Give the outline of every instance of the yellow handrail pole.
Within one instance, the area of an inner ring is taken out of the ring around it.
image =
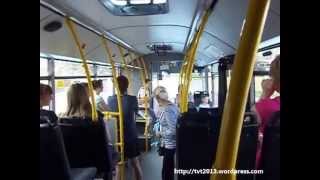
[[[79,51],[80,55],[80,57],[83,63],[83,67],[85,71],[87,80],[88,82],[89,93],[91,98],[92,118],[93,121],[97,121],[98,120],[98,116],[96,108],[95,99],[93,91],[93,87],[91,79],[90,73],[85,56],[83,51],[81,47],[80,39],[78,38],[76,30],[73,23],[70,19],[69,17],[66,17],[65,21],[69,29],[72,36]]]
[[[145,60],[144,59],[141,55],[140,59],[143,66],[144,71],[145,75],[145,77],[149,79],[148,76],[149,78],[149,73],[145,63]]]
[[[128,78],[129,84],[129,88],[128,88],[130,93],[128,94],[132,94],[132,81],[133,83],[132,79],[131,72],[128,67],[128,65],[124,56],[124,52],[121,46],[119,45],[117,45],[117,46],[119,50],[122,61],[125,66],[124,66],[126,71],[127,71]]]
[[[116,91],[117,101],[119,113],[119,121],[120,139],[120,164],[119,162],[120,168],[120,179],[123,180],[125,179],[124,160],[124,141],[123,122],[124,124],[123,113],[122,100],[120,92],[118,83],[116,79],[117,74],[116,74],[114,62],[111,51],[108,46],[106,39],[102,36],[101,35],[102,43],[107,51],[107,55],[109,60],[112,67],[113,82],[115,86]]]
[[[208,17],[209,17],[209,13],[207,13],[207,14],[204,18],[203,22],[200,27],[198,34],[197,32],[196,38],[192,46],[191,45],[190,55],[187,68],[186,73],[184,80],[185,80],[184,85],[185,83],[184,90],[184,100],[183,111],[181,112],[186,112],[188,109],[188,94],[192,78],[192,72],[194,65],[196,50],[198,46],[198,44],[204,28],[204,26]]]
[[[139,61],[142,59],[138,58],[140,59],[137,59],[138,66],[142,68],[140,72],[141,80],[143,84],[145,92],[144,95],[144,109],[145,107],[144,117],[146,121],[145,124],[144,134],[145,136],[145,150],[147,153],[148,149],[148,130],[149,120],[147,110],[148,106],[147,108],[147,86],[145,82],[146,80],[145,76],[144,69],[141,64],[143,62]]]
[[[205,25],[207,22],[212,11],[212,9],[207,9],[209,10],[206,10],[205,14],[202,19],[201,22],[199,29],[196,34],[196,36],[190,47],[190,57],[186,58],[187,62],[188,62],[185,76],[183,78],[184,82],[182,83],[184,84],[183,87],[182,97],[183,101],[181,105],[182,106],[181,108],[182,112],[186,112],[188,109],[188,93],[190,86],[190,82],[192,78],[192,70],[194,66],[195,57],[197,48],[200,41],[201,36],[203,32]],[[185,54],[188,55],[188,54],[189,53]]]
[[[237,157],[238,148],[245,109],[249,88],[252,77],[258,46],[260,42],[267,14],[270,4],[270,0],[250,0],[247,14],[246,21],[240,41],[237,53],[235,57],[230,84],[230,90],[224,108],[223,117],[216,156],[216,160],[213,166],[213,168],[226,170],[235,168]],[[236,174],[230,174],[220,175],[216,174],[216,175],[211,176],[211,180],[236,180]]]
[[[134,59],[134,58],[130,52],[131,51],[128,51],[130,59],[130,62],[127,63],[130,64]]]

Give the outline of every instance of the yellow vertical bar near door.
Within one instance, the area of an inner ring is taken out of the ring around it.
[[[81,43],[74,26],[73,22],[67,17],[65,21],[66,21],[67,26],[69,29],[77,47],[79,51],[80,55],[80,57],[83,63],[83,67],[85,71],[86,76],[88,83],[89,92],[91,99],[92,115],[92,119],[93,121],[97,121],[98,119],[98,115],[96,109],[95,99],[93,91],[93,87],[91,79],[91,77],[87,62],[83,51],[81,47]]]
[[[182,74],[182,86],[181,97],[180,101],[181,101],[180,105],[181,107],[180,108],[181,112],[187,112],[188,108],[188,94],[192,78],[192,72],[194,65],[195,57],[197,48],[206,23],[207,23],[209,17],[212,11],[212,9],[207,9],[205,12],[204,16],[202,17],[201,22],[199,29],[196,34],[195,38],[192,42],[190,48],[186,54],[185,59],[187,63],[186,69],[181,69],[186,72],[184,73],[186,74]]]
[[[122,98],[120,92],[118,83],[116,78],[117,76],[115,69],[114,61],[112,55],[111,51],[108,46],[106,39],[103,37],[101,37],[102,41],[102,43],[106,49],[108,58],[112,67],[113,84],[115,85],[117,99],[119,115],[119,122],[120,140],[120,164],[119,162],[120,170],[120,180],[124,180],[125,179],[125,175],[124,156],[124,134],[123,130],[124,126],[123,124],[124,122],[123,115]]]
[[[261,38],[267,14],[270,4],[270,0],[250,0],[246,19],[246,23],[244,27],[243,32],[235,58],[231,78],[229,92],[224,108],[223,117],[216,156],[216,160],[213,166],[217,170],[221,169],[223,170],[234,169],[236,164],[238,149],[246,102],[255,62],[256,55]],[[236,180],[236,174],[216,174],[211,176],[211,180]]]
[[[144,74],[145,69],[141,66],[143,66],[141,61],[143,61],[139,58],[138,57],[137,62],[139,67],[141,67],[140,76],[141,76],[141,80],[143,84],[145,92],[144,90],[144,106],[145,112],[144,110],[145,127],[144,131],[145,141],[145,150],[147,153],[148,149],[148,131],[149,119],[147,111],[148,106],[147,97],[147,86],[145,80],[146,82],[145,72]]]

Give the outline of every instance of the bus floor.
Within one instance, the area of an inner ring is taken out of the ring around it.
[[[150,151],[146,152],[142,152],[140,156],[140,160],[142,168],[143,174],[143,179],[146,180],[161,180],[162,162],[163,157],[159,156],[157,151],[156,148],[152,148]],[[134,180],[133,168],[132,168],[130,163],[127,164],[125,172],[126,172],[126,180]]]

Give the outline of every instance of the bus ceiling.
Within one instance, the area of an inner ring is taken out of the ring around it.
[[[111,40],[110,46],[115,57],[116,62],[122,62],[117,47],[118,43],[128,51],[133,52],[138,55],[156,54],[163,59],[172,54],[184,54],[186,48],[194,30],[196,22],[196,16],[203,10],[200,7],[206,2],[203,0],[167,0],[168,12],[162,14],[131,16],[121,16],[115,15],[108,11],[100,1],[94,1],[80,0],[76,2],[68,0],[40,0],[40,52],[70,57],[79,58],[78,52],[65,26],[63,16],[69,16],[78,22],[78,26],[79,36],[84,45],[86,57],[91,60],[99,62],[105,62],[105,53],[98,35],[102,33]],[[218,0],[215,5],[213,12],[209,19],[202,36],[200,42],[196,55],[196,65],[203,66],[216,61],[222,57],[234,54],[239,41],[242,29],[245,23],[245,14],[247,10],[248,1]],[[280,42],[280,0],[272,0],[263,34],[262,41],[260,48],[271,46],[276,41]],[[49,31],[44,30],[48,27],[49,23]]]

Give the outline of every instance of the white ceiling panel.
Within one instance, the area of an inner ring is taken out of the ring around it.
[[[79,52],[77,48],[73,39],[72,40],[71,34],[67,28],[63,18],[61,16],[54,14],[46,19],[40,23],[40,52],[44,53],[55,54],[69,57],[80,58]],[[105,58],[106,56],[105,51],[102,51],[101,46],[101,41],[100,37],[95,34],[94,33],[75,24],[75,26],[82,44],[85,44],[84,52],[85,52],[87,58],[91,60],[95,60],[105,62]],[[64,23],[62,28],[57,31],[53,32],[47,32],[43,30],[43,26],[49,22],[54,21],[52,20],[57,20]],[[117,54],[118,49],[114,46],[112,42],[109,42],[110,47],[111,47],[113,52]],[[91,56],[95,58],[91,58]]]
[[[113,34],[127,40],[125,41],[129,43],[129,44],[133,44],[137,43],[138,44],[144,42],[166,42],[164,41],[180,42],[184,43],[188,34],[189,30],[185,27],[173,26],[150,26],[146,27],[144,26],[142,27],[131,27],[119,29],[112,31],[112,35]]]
[[[44,8],[40,6],[40,21],[45,18],[52,14],[55,14],[53,13],[45,8]]]
[[[142,16],[114,16],[97,0],[92,1],[84,0],[43,0],[50,3],[58,5],[61,10],[68,14],[77,18],[90,26],[98,25],[97,29],[107,31],[134,47],[140,53],[148,54],[152,52],[145,46],[148,44],[161,43],[170,44],[173,48],[172,52],[183,52],[184,45],[186,41],[195,11],[197,6],[198,0],[169,0],[169,14]],[[219,0],[216,5],[214,11],[210,17],[200,42],[198,51],[196,56],[200,64],[211,61],[221,52],[225,55],[233,54],[238,45],[240,37],[240,33],[247,10],[249,0],[242,0],[238,1],[230,0]],[[48,17],[40,23],[40,34],[41,38],[40,43],[40,51],[45,51],[57,54],[74,57],[79,57],[78,52],[74,45],[73,41],[70,37],[69,32],[65,28],[53,33],[47,33],[42,30],[43,23],[58,17],[52,16],[46,17],[51,13],[47,10],[40,7],[40,19]],[[86,45],[85,53],[88,53],[88,58],[104,62],[105,60],[105,53],[100,42],[100,38],[91,32],[82,28],[78,28],[81,39]],[[263,41],[280,35],[280,0],[272,0],[271,5],[262,39]],[[115,46],[113,52],[118,56],[118,50]]]
[[[205,28],[205,30],[209,32],[223,40],[227,43],[234,47],[237,47],[237,44],[240,38],[240,33],[243,22],[247,9],[248,4],[248,0],[246,0],[236,1],[242,3],[237,3],[236,4],[234,0],[223,0],[218,2],[212,14],[209,18],[208,22]]]
[[[280,35],[280,16],[273,11],[269,11],[266,21],[264,29],[262,38],[262,42],[270,39]]]
[[[190,26],[195,9],[198,1],[196,0],[169,0],[169,13],[167,14],[156,15],[140,16],[114,16],[106,9],[102,5],[98,0],[93,1],[83,0],[55,0],[57,1],[64,2],[72,8],[76,9],[88,17],[100,24],[107,29],[112,29],[118,27],[137,25],[163,24],[172,24],[177,25]]]

